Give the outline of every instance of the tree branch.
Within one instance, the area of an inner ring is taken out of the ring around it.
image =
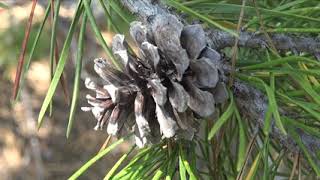
[[[284,34],[275,34],[270,34],[271,39],[278,51],[291,51],[296,54],[300,52],[305,52],[315,56],[320,61],[320,38],[304,37],[290,35]],[[155,0],[141,0],[137,1],[133,0],[121,0],[121,3],[131,12],[136,15],[142,20],[150,23],[150,19],[154,16],[159,14],[170,13],[158,4],[154,5]],[[207,36],[213,49],[218,50],[228,47],[233,47],[236,38],[229,33],[215,29],[211,29],[207,31]],[[240,32],[238,46],[242,47],[253,48],[265,48],[269,47],[268,41],[263,34],[259,33],[255,33],[242,31]]]
[[[276,34],[272,33],[274,34],[270,34],[271,39],[274,44],[276,49],[283,52],[291,51],[295,54],[302,52],[309,53],[314,56],[320,61],[320,38],[303,37],[291,36],[283,34]],[[238,46],[242,47],[253,48],[265,48],[269,47],[268,41],[264,35],[260,33],[260,34],[256,33],[240,31]],[[236,38],[229,33],[213,29],[207,31],[207,35],[211,42],[212,48],[217,50],[233,46]]]
[[[257,124],[260,128],[264,127],[264,120],[268,105],[266,96],[260,91],[243,82],[237,80],[234,84],[234,92],[236,95],[236,101],[241,113]],[[320,40],[306,37],[291,37],[279,34],[273,34],[271,37],[277,49],[285,51],[291,50],[292,51],[305,51],[318,56],[320,51]],[[145,24],[152,24],[152,17],[159,15],[165,15],[170,12],[164,8],[163,8],[161,4],[155,4],[148,0],[121,0],[120,2],[131,12],[139,17]],[[213,49],[218,50],[222,49],[226,47],[230,47],[234,45],[235,38],[230,34],[214,29],[207,30],[207,39],[209,44]],[[238,46],[254,48],[268,47],[267,41],[263,35],[245,32],[241,32]],[[270,137],[280,142],[280,144],[292,152],[297,152],[301,150],[299,148],[292,137],[283,135],[278,128],[273,125],[271,130]],[[313,157],[316,157],[316,152],[320,147],[320,139],[313,137],[298,129],[296,131],[299,135],[305,146],[310,150]],[[223,65],[229,66],[229,64],[225,64]],[[316,163],[320,164],[318,160]]]

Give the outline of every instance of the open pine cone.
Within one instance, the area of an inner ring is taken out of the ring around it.
[[[123,69],[119,70],[103,58],[94,59],[94,69],[106,84],[100,85],[88,78],[85,82],[86,87],[96,92],[95,98],[87,94],[88,103],[93,107],[82,107],[83,111],[92,111],[98,122],[95,129],[101,129],[107,123],[107,133],[114,135],[120,135],[132,130],[135,131],[136,143],[140,148],[147,144],[159,142],[163,138],[177,137],[191,140],[198,129],[199,119],[212,115],[215,110],[215,104],[221,103],[227,99],[227,92],[224,84],[219,76],[223,72],[220,63],[220,54],[206,45],[204,29],[199,25],[190,25],[184,26],[173,16],[155,16],[151,26],[145,26],[140,22],[131,22],[130,33],[140,51],[137,56],[132,53],[124,39],[123,35],[118,34],[113,37],[112,50],[115,57],[121,64]]]

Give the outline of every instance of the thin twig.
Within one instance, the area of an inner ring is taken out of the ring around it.
[[[15,99],[17,98],[17,94],[20,84],[20,80],[23,67],[24,63],[25,56],[27,45],[29,38],[31,30],[32,22],[36,5],[37,4],[37,0],[32,0],[32,6],[29,17],[27,25],[27,28],[25,28],[25,35],[23,41],[21,50],[19,58],[18,66],[17,67],[15,79],[13,93],[13,99]]]
[[[237,58],[238,51],[238,47],[239,37],[236,37],[235,43],[232,50],[232,56],[231,60],[232,64],[231,72],[229,80],[229,87],[231,87],[233,85],[235,73],[235,66]],[[238,22],[237,27],[237,33],[240,34],[240,31],[243,18],[244,14],[244,7],[246,3],[246,0],[243,0],[242,3],[241,11],[240,13]]]
[[[259,20],[260,26],[260,28],[262,32],[266,38],[269,43],[270,47],[271,45],[271,50],[276,56],[280,57],[279,53],[278,53],[276,48],[272,40],[266,31],[264,25],[262,16],[259,11],[259,9],[257,5],[256,0],[253,0],[253,1],[255,8],[256,13]]]
[[[101,147],[99,151],[100,152],[104,150],[108,145],[110,141],[112,136],[110,134],[106,139],[104,143]]]
[[[243,165],[241,168],[241,169],[237,176],[236,180],[241,180],[243,175],[244,170],[247,164],[249,159],[249,155],[250,155],[253,148],[254,142],[255,142],[258,135],[258,131],[256,131],[250,141],[246,152],[246,156],[244,157],[246,157]]]
[[[296,153],[298,154],[295,154],[294,163],[292,169],[291,174],[289,178],[289,180],[293,180],[293,178],[294,176],[298,165],[300,153]]]
[[[302,169],[301,166],[301,161],[300,157],[301,157],[299,153],[298,160],[298,180],[302,180],[301,174],[302,176],[301,169]]]
[[[68,106],[69,104],[69,92],[68,92],[66,80],[65,75],[63,72],[60,78],[60,84],[63,92],[64,98],[65,101]],[[58,64],[59,60],[59,54],[58,49],[59,51],[57,40],[55,37],[53,46],[54,53],[54,57],[56,65]],[[55,13],[54,6],[54,0],[51,0],[51,23],[53,27],[54,19],[54,15],[55,17],[54,11]],[[53,72],[53,64],[51,68],[51,72]],[[57,18],[59,17],[57,14]],[[56,7],[59,8],[61,7]]]

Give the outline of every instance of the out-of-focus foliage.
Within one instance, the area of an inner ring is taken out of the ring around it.
[[[5,31],[0,31],[0,65],[2,69],[7,70],[11,67],[13,67],[17,65],[17,58],[21,49],[21,45],[23,40],[25,29],[25,21],[10,27],[10,29],[6,29]],[[45,28],[39,42],[39,45],[33,56],[35,60],[38,60],[46,56],[48,52],[49,48],[49,47],[47,43],[49,41],[50,37],[48,31],[49,30]],[[40,24],[38,23],[34,25],[33,26],[32,31],[30,35],[30,40],[28,43],[26,57],[28,58],[30,54],[31,46],[36,36],[36,30],[39,28]]]

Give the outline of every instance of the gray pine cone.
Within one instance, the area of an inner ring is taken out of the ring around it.
[[[88,89],[96,91],[95,97],[87,95],[87,101],[93,107],[81,107],[85,111],[91,111],[98,121],[95,129],[101,129],[107,123],[107,133],[114,135],[120,135],[134,129],[136,142],[139,147],[158,142],[163,138],[183,138],[191,140],[197,131],[199,123],[197,119],[211,116],[215,110],[215,104],[224,102],[227,98],[227,92],[224,84],[218,76],[223,73],[219,63],[221,58],[218,52],[206,46],[205,33],[201,25],[190,25],[184,26],[173,16],[154,16],[152,26],[145,26],[140,22],[131,22],[130,33],[139,49],[138,55],[134,55],[128,48],[123,35],[118,34],[113,37],[112,46],[113,54],[123,67],[122,71],[118,70],[104,58],[98,58],[94,60],[94,68],[98,75],[104,80],[105,84],[100,85],[87,78],[85,84]]]

